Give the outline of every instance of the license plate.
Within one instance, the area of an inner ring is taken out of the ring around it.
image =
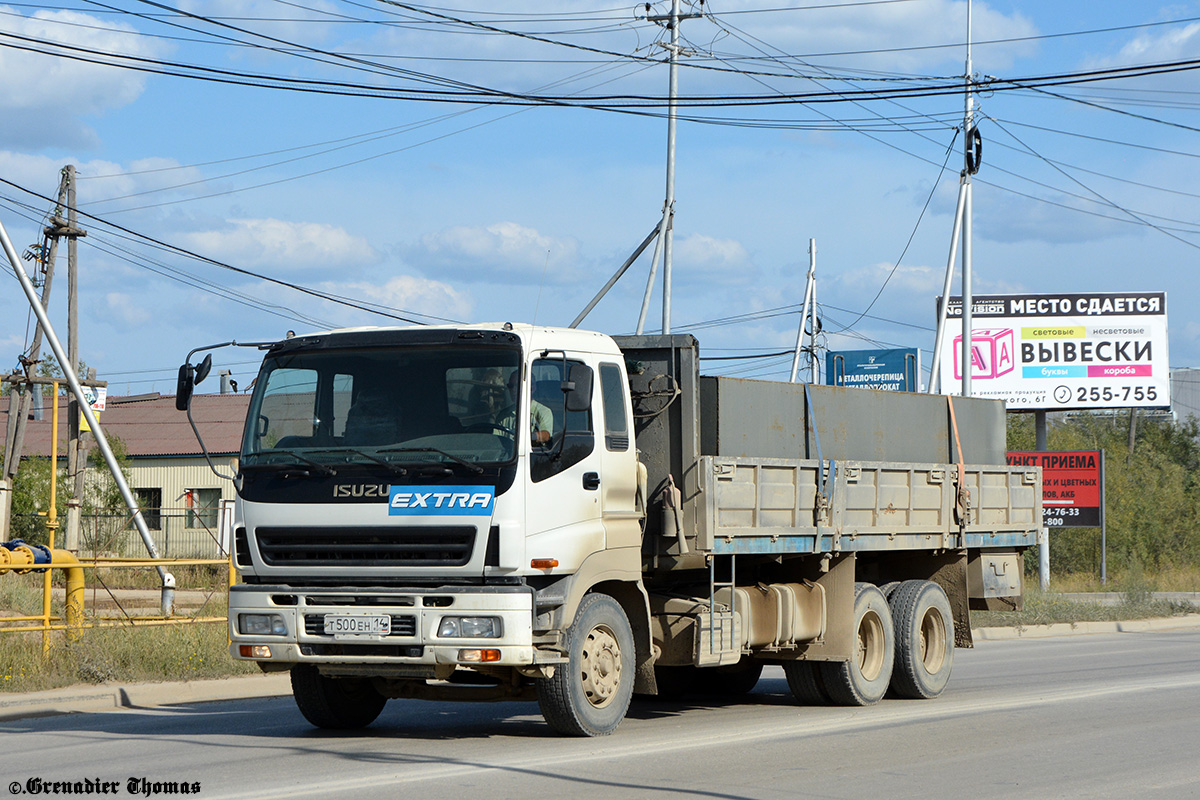
[[[390,615],[368,614],[327,614],[324,618],[324,633],[338,638],[363,636],[374,637],[384,637],[390,634],[391,619]]]

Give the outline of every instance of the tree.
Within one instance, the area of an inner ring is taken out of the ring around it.
[[[1200,565],[1200,456],[1200,428],[1193,417],[1181,424],[1163,416],[1139,420],[1133,454],[1129,454],[1128,417],[1116,414],[1082,413],[1053,418],[1048,431],[1049,450],[1104,450],[1108,564],[1116,572],[1143,565],[1154,570]],[[1051,530],[1051,567],[1057,572],[1099,572],[1099,531],[1087,529]],[[1035,447],[1032,415],[1010,413],[1008,431],[1009,450],[1031,450]]]
[[[29,543],[48,544],[47,518],[50,502],[50,461],[49,457],[36,456],[23,458],[14,481],[10,530],[10,537],[23,539]],[[89,454],[89,467],[92,471],[91,479],[86,482],[84,495],[81,499],[82,514],[120,513],[126,508],[116,482],[98,450],[94,447]],[[73,489],[65,468],[57,470],[56,513],[60,523],[65,522],[66,506]],[[127,448],[119,437],[109,437],[109,444],[124,475],[129,476]],[[60,536],[56,543],[63,543]]]

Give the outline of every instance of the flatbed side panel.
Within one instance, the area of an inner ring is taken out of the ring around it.
[[[1041,516],[1040,477],[1034,468],[990,466],[966,466],[966,484],[971,490],[970,524],[962,537],[954,513],[958,465],[891,462],[841,462],[826,480],[824,502],[820,495],[821,463],[815,460],[702,456],[696,466],[702,501],[697,516],[697,547],[702,551],[725,553],[793,553],[938,549],[964,547],[1024,547],[1034,544]]]
[[[956,439],[946,396],[815,385],[806,385],[812,408],[805,398],[805,384],[701,375],[699,379],[701,416],[700,451],[706,455],[741,457],[818,458],[818,431],[821,457],[826,459],[886,462],[954,463],[961,459],[969,463],[1004,464],[1006,449],[1005,407],[1001,401],[956,397],[953,401],[959,435]],[[964,453],[959,455],[955,441],[961,441]]]

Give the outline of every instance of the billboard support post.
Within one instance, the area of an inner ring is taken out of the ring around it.
[[[1100,507],[1101,551],[1100,578],[1102,585],[1106,585],[1107,581],[1106,536],[1106,512],[1105,467],[1105,452],[1100,450],[1100,484],[1101,488]]]
[[[1049,551],[1049,529],[1043,526],[1039,531],[1037,539],[1039,556],[1039,581],[1041,592],[1047,592],[1049,588],[1050,562]]]

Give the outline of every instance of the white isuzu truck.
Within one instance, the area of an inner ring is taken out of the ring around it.
[[[233,658],[254,660],[266,671],[289,670],[298,709],[316,727],[357,728],[374,722],[388,699],[537,699],[547,723],[564,735],[609,735],[623,719],[633,695],[750,691],[765,664],[780,664],[799,703],[873,704],[886,694],[934,698],[947,687],[955,647],[971,646],[970,608],[1017,606],[1021,600],[1023,556],[1041,524],[1040,470],[1006,466],[1004,408],[994,401],[700,376],[698,342],[688,335],[614,337],[578,330],[503,323],[452,327],[359,328],[304,335],[268,344],[254,387],[238,466],[233,558],[242,581],[230,591],[229,628]],[[177,405],[187,410],[194,386],[212,363],[190,364],[181,367]]]

